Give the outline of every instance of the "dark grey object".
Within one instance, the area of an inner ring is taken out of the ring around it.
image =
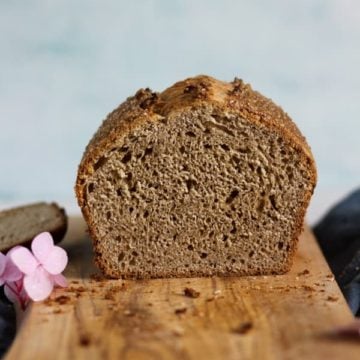
[[[16,318],[14,306],[8,302],[3,293],[1,288],[0,295],[0,358],[4,355],[8,348],[11,344],[15,336],[16,330]]]
[[[354,314],[360,315],[360,188],[351,194],[332,208],[322,220],[314,227],[314,231],[323,252],[350,307]]]

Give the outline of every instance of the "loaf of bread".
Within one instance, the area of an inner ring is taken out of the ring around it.
[[[50,203],[40,202],[5,210],[0,212],[0,251],[4,252],[17,245],[29,245],[35,236],[42,232],[50,232],[54,239],[55,243],[61,241],[67,230],[67,218],[64,209],[60,208],[56,203]]]
[[[302,230],[305,213],[316,183],[316,168],[309,146],[296,126],[282,109],[237,78],[231,83],[222,82],[207,76],[198,76],[177,83],[159,94],[143,88],[110,113],[87,146],[78,170],[76,193],[79,205],[87,222],[94,247],[96,262],[106,275],[117,278],[145,278],[279,274],[286,272],[291,266],[299,235]]]

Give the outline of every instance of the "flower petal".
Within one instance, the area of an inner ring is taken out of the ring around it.
[[[68,261],[68,257],[65,250],[57,246],[54,246],[52,250],[46,259],[47,260],[42,263],[43,266],[50,274],[55,275],[59,274],[64,270],[66,266]]]
[[[7,261],[5,270],[3,274],[3,278],[8,282],[12,282],[20,280],[22,278],[23,274],[19,269],[13,262],[9,256],[7,256]]]
[[[62,287],[67,287],[68,285],[67,279],[61,274],[56,274],[58,275],[52,275],[52,278],[55,284],[56,285]]]
[[[20,246],[19,246],[9,252],[9,256],[13,263],[18,267],[20,271],[27,275],[33,273],[39,264],[37,260],[27,248]]]
[[[15,302],[18,300],[18,297],[14,290],[13,285],[12,283],[6,283],[4,286],[4,293],[8,300],[14,303]]]
[[[50,276],[42,266],[39,266],[33,273],[29,275],[25,275],[24,280],[24,287],[28,295],[32,300],[36,301],[40,301],[46,299],[51,293],[53,289],[53,282]]]
[[[43,232],[36,236],[33,240],[31,246],[32,251],[34,255],[40,263],[44,263],[51,252],[53,250],[54,246],[53,238],[49,232]]]
[[[7,260],[6,256],[0,252],[0,277],[2,277],[2,275],[5,269]]]

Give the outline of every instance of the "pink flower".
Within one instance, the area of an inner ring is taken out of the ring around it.
[[[8,255],[7,256],[3,255],[0,251],[0,286],[7,282],[11,282],[19,280],[22,278],[22,274],[20,270],[17,268]]]
[[[14,302],[18,301],[22,309],[24,310],[29,300],[29,298],[25,291],[23,287],[23,275],[17,267],[12,261],[9,255],[11,251],[10,250],[6,256],[0,253],[0,285],[4,285],[4,292],[6,296],[10,301]]]
[[[30,299],[24,288],[23,283],[23,276],[21,279],[13,282],[6,282],[4,286],[4,292],[7,298],[13,303],[18,302],[22,310],[26,310],[25,309]]]
[[[35,301],[40,301],[46,299],[52,292],[54,285],[65,287],[67,286],[67,282],[64,276],[61,274],[67,265],[68,259],[66,252],[62,248],[55,246],[51,234],[46,231],[36,236],[33,240],[31,246],[32,253],[28,248],[20,246],[16,247],[9,252],[10,259],[24,275],[23,282],[24,289],[29,297]]]

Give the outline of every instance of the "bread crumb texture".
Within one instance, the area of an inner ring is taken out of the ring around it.
[[[206,76],[199,76],[177,83],[160,94],[144,88],[128,99],[108,116],[87,146],[79,167],[76,185],[76,194],[93,240],[97,264],[107,276],[118,278],[147,278],[280,274],[289,271],[303,224],[305,213],[316,183],[316,168],[310,149],[297,127],[282,109],[237,78],[229,84]]]

